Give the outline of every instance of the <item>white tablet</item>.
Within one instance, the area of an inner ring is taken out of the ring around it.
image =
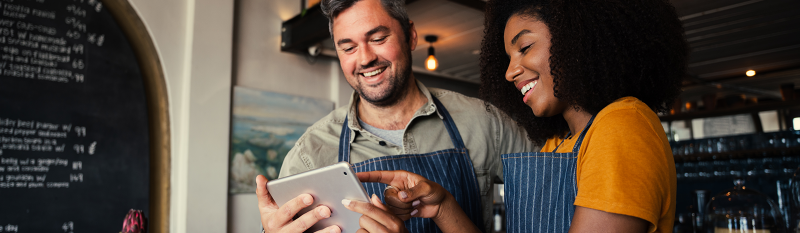
[[[330,208],[332,213],[331,217],[320,221],[305,232],[314,232],[335,224],[340,227],[343,233],[353,233],[360,229],[359,222],[360,214],[347,209],[341,203],[342,199],[356,200],[364,202],[369,202],[368,196],[360,182],[352,169],[350,164],[346,162],[340,162],[333,165],[328,166],[293,175],[270,181],[267,183],[267,187],[273,198],[280,207],[290,200],[302,194],[307,193],[314,197],[314,203],[308,207],[300,211],[296,217],[298,217],[307,212],[320,205],[324,205]]]

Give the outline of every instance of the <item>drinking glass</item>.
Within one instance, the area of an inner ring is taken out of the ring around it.
[[[730,169],[729,160],[724,160],[718,159],[720,160],[714,160],[712,165],[713,167],[713,176],[717,178],[722,178],[727,177],[731,175]]]
[[[702,179],[711,178],[714,172],[711,161],[699,161],[701,162],[697,162],[697,177]]]
[[[737,138],[737,146],[739,150],[750,150],[755,148],[752,148],[752,135],[744,135],[742,136],[735,137]]]
[[[676,174],[677,180],[681,180],[685,179],[684,173],[684,163],[680,162],[682,163],[676,163],[675,166],[676,170]]]
[[[778,173],[779,169],[779,163],[775,161],[777,160],[774,158],[767,157],[769,158],[763,158],[761,162],[762,172],[762,174],[767,175],[774,175]]]
[[[697,163],[695,162],[684,162],[683,164],[683,168],[684,178],[687,179],[693,179],[698,177],[697,167]]]
[[[797,157],[787,156],[781,159],[781,165],[780,163],[781,170],[783,174],[789,176],[793,174],[795,170],[798,166]]]
[[[729,169],[730,175],[730,176],[735,177],[744,177],[744,161],[739,159],[735,159],[731,158],[729,161],[730,171]]]
[[[749,177],[753,177],[762,174],[763,170],[761,168],[761,162],[759,159],[753,158],[749,158],[745,160],[745,165],[744,163],[745,169],[745,175]]]

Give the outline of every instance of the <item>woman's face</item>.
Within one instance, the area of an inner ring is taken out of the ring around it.
[[[550,33],[548,27],[536,18],[517,14],[510,17],[505,27],[504,34],[504,43],[506,52],[510,59],[510,63],[505,76],[508,81],[513,83],[522,94],[521,100],[532,109],[533,113],[538,117],[549,117],[562,113],[567,106],[554,96],[553,78],[550,72],[549,60],[550,56]]]

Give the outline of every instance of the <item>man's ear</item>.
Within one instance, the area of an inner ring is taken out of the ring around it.
[[[416,47],[417,43],[417,33],[415,29],[414,22],[410,20],[409,21],[409,43],[409,47],[411,51],[414,51]]]

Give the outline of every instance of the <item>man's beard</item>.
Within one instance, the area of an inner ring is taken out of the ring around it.
[[[392,74],[388,74],[388,77],[384,81],[373,86],[367,86],[373,88],[380,85],[387,85],[385,88],[372,93],[364,93],[365,86],[361,83],[361,79],[357,79],[357,85],[355,90],[361,98],[373,105],[381,107],[385,107],[393,105],[403,98],[408,90],[407,88],[409,84],[410,75],[411,71],[410,62],[406,66],[399,69],[397,73]],[[376,62],[373,66],[386,65],[387,69],[382,72],[388,72],[392,64],[386,60],[382,62]],[[385,84],[382,82],[389,82]]]

